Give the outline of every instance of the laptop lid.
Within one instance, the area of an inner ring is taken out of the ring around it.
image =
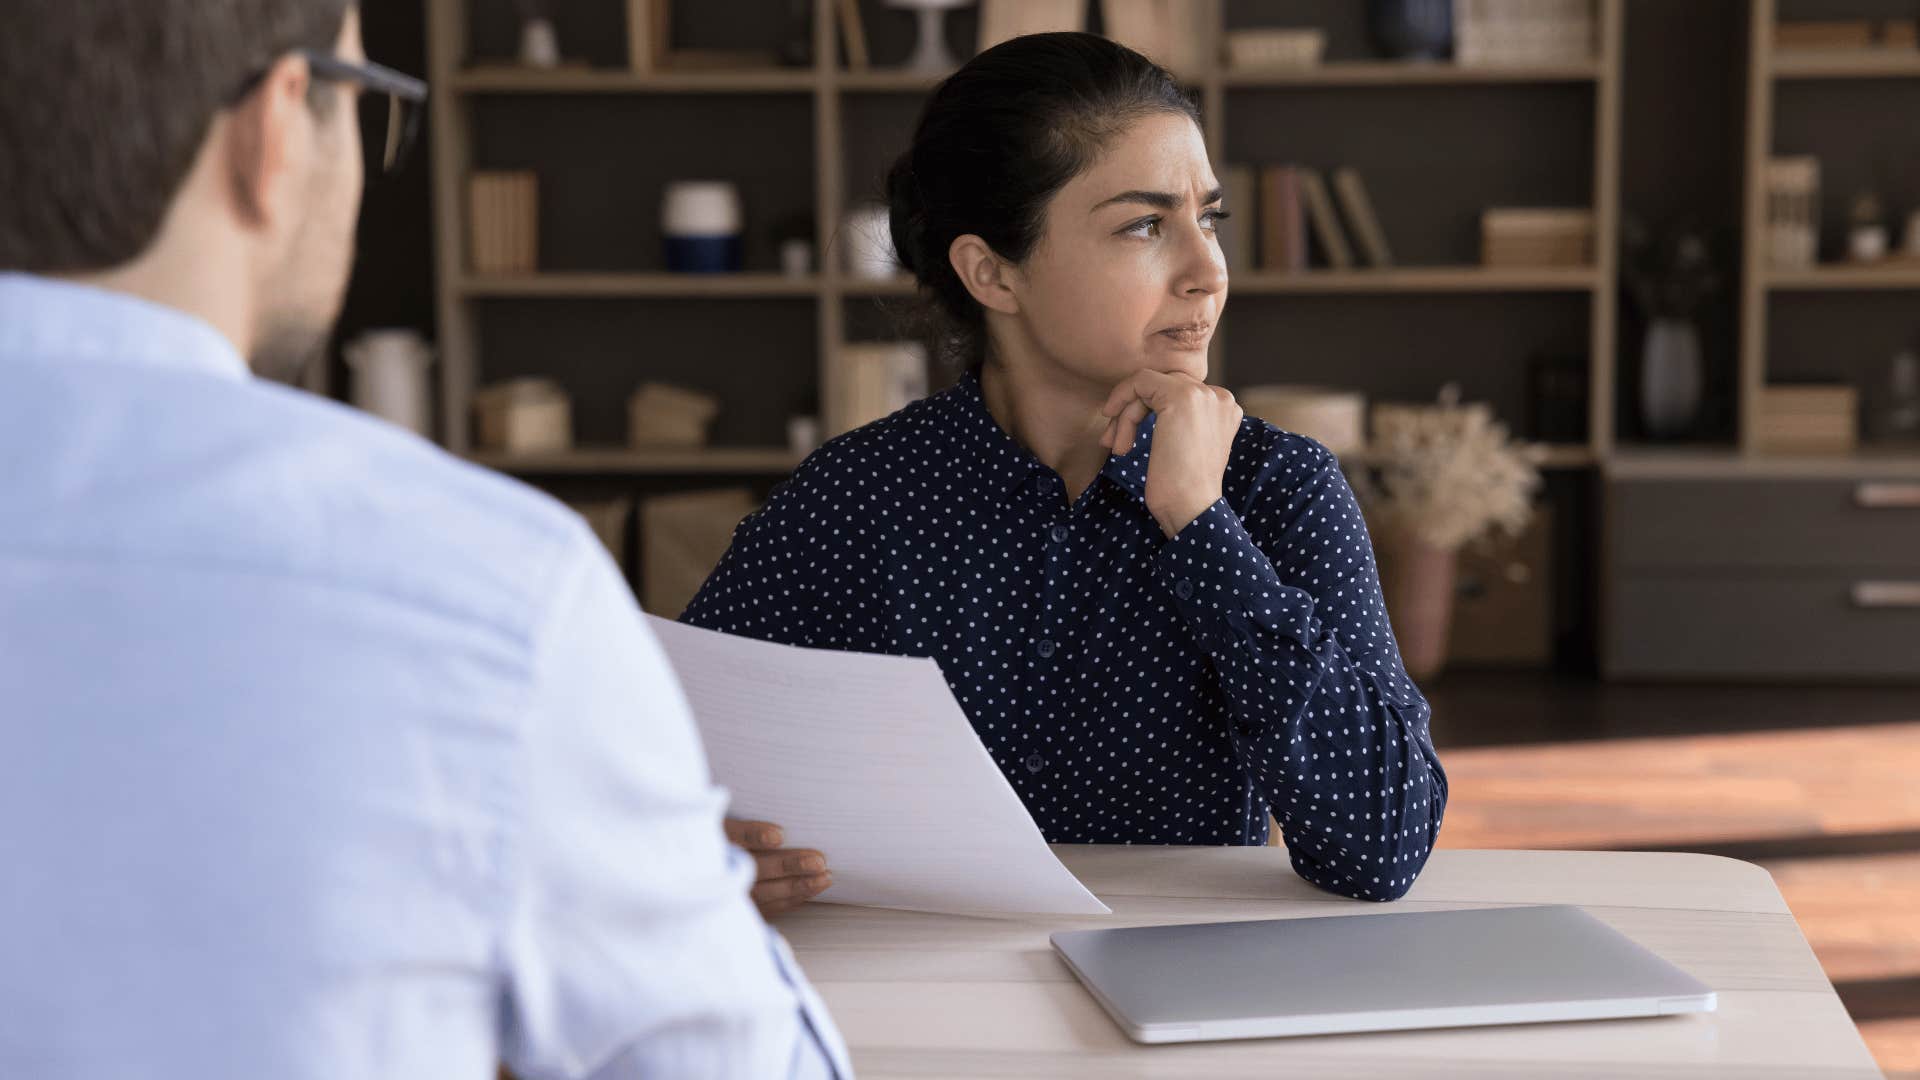
[[[1574,905],[1545,905],[1066,931],[1051,935],[1055,949],[1113,1018],[1138,1042],[1163,1042],[1645,1016],[1715,1009],[1713,990]]]

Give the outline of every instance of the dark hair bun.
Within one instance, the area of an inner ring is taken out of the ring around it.
[[[1155,112],[1174,112],[1199,121],[1197,107],[1168,72],[1132,49],[1091,33],[1046,33],[1013,38],[979,54],[934,89],[923,109],[910,147],[895,161],[885,178],[890,230],[898,259],[918,280],[923,298],[917,321],[942,354],[968,367],[985,358],[984,314],[952,268],[947,252],[956,238],[976,234],[1004,259],[1024,262],[1043,233],[1047,203],[1069,180],[1089,167],[1104,147],[1137,118]]]

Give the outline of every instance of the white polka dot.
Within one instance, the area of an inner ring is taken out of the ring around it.
[[[1391,632],[1362,515],[1335,457],[1317,442],[1247,417],[1235,439],[1220,500],[1168,541],[1142,500],[1154,418],[1149,416],[1129,454],[1111,457],[1096,482],[1070,502],[1062,480],[996,425],[971,373],[952,388],[823,445],[736,530],[729,551],[681,618],[708,628],[797,645],[930,657],[1049,842],[1264,844],[1269,810],[1281,824],[1295,871],[1318,887],[1357,898],[1388,901],[1404,894],[1426,862],[1445,812],[1447,781],[1430,739],[1428,703],[1407,676]]]

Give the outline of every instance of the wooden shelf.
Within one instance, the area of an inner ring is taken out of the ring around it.
[[[1920,49],[1886,49],[1799,50],[1779,50],[1771,55],[1771,70],[1774,78],[1785,80],[1898,78],[1920,76]]]
[[[929,75],[900,70],[871,69],[862,71],[838,70],[829,75],[829,85],[848,92],[894,93],[923,93],[931,90],[949,74]]]
[[[1243,271],[1231,277],[1230,291],[1250,295],[1335,293],[1423,293],[1578,292],[1593,289],[1600,279],[1594,268],[1498,268],[1457,266],[1295,272]],[[456,285],[468,297],[582,298],[606,297],[809,297],[824,291],[826,281],[817,275],[796,276],[768,273],[697,274],[588,272],[542,272],[510,275],[465,275]],[[848,297],[913,296],[917,287],[913,278],[904,275],[889,279],[835,277],[833,288]]]
[[[685,474],[741,474],[782,475],[794,470],[802,459],[785,447],[735,447],[665,448],[646,450],[617,447],[583,447],[568,451],[536,454],[510,454],[495,452],[477,452],[467,455],[472,462],[501,471],[516,474],[562,475]]]
[[[1464,66],[1452,63],[1374,62],[1336,62],[1296,69],[1228,70],[1223,77],[1228,88],[1307,86],[1345,86],[1472,85],[1503,83],[1572,83],[1597,81],[1603,68],[1596,60],[1577,63],[1540,65]]]
[[[852,297],[882,297],[913,296],[917,290],[917,282],[910,275],[899,275],[891,279],[856,278],[844,277],[835,279],[836,286],[844,295]]]
[[[1546,444],[1546,456],[1540,467],[1547,469],[1561,469],[1582,468],[1595,464],[1597,459],[1592,449],[1585,444]]]
[[[451,80],[451,90],[466,94],[625,94],[648,93],[810,93],[820,81],[813,68],[785,68],[643,72],[612,68],[571,68],[537,69],[498,65],[464,69]]]
[[[1597,459],[1591,447],[1583,443],[1550,443],[1545,445],[1545,458],[1538,464],[1541,469],[1548,470],[1584,468],[1594,465]],[[1363,450],[1342,455],[1342,460],[1354,464],[1367,465],[1375,459],[1371,451]]]
[[[814,297],[826,289],[826,279],[818,275],[799,276],[767,273],[712,274],[543,272],[511,275],[468,275],[460,280],[457,287],[467,297],[548,298],[636,297],[688,298],[721,298]],[[913,277],[903,275],[892,279],[836,277],[833,287],[846,297],[901,297],[914,295],[917,287]]]
[[[467,275],[458,280],[458,290],[468,297],[545,298],[646,297],[681,298],[813,297],[821,290],[820,277],[761,273],[708,274],[544,272],[513,275]]]
[[[1920,260],[1902,260],[1866,265],[1833,264],[1796,270],[1769,269],[1765,273],[1766,288],[1778,291],[1824,291],[1920,289]]]
[[[1590,267],[1546,268],[1457,267],[1414,267],[1341,271],[1315,270],[1291,273],[1266,271],[1242,272],[1230,278],[1229,293],[1260,295],[1328,293],[1542,292],[1574,292],[1592,290],[1600,280],[1599,271]]]
[[[1258,295],[1333,293],[1421,293],[1582,292],[1594,288],[1600,281],[1598,271],[1590,267],[1546,268],[1494,268],[1474,266],[1434,266],[1342,271],[1314,270],[1291,273],[1267,271],[1241,271],[1230,277],[1230,293]],[[911,296],[917,290],[913,278],[904,275],[890,280],[836,278],[837,289],[847,296]]]
[[[1759,479],[1808,478],[1920,478],[1920,447],[1905,450],[1877,447],[1870,444],[1853,453],[1827,455],[1748,453],[1729,447],[1656,448],[1645,446],[1619,449],[1603,462],[1608,475],[1634,479],[1754,478]]]

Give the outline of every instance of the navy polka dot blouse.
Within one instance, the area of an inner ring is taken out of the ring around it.
[[[1335,457],[1318,443],[1247,417],[1234,440],[1221,498],[1169,541],[1143,502],[1154,417],[1149,416],[1128,454],[1112,456],[1093,485],[1071,500],[1062,480],[996,425],[971,373],[951,388],[823,445],[736,529],[729,550],[681,618],[690,624],[795,645],[929,657],[937,661],[963,710],[1050,842],[1261,845],[1272,811],[1298,874],[1320,888],[1359,899],[1392,900],[1405,894],[1427,859],[1445,811],[1447,780],[1430,739],[1428,704],[1406,674],[1389,626],[1361,513]]]

